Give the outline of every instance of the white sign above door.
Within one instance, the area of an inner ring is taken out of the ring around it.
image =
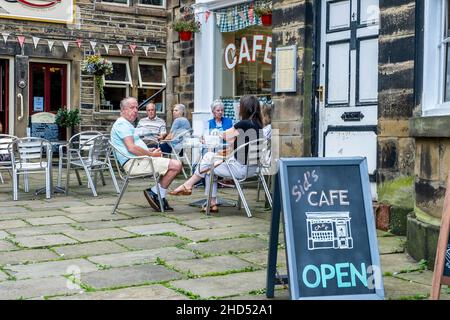
[[[4,18],[39,21],[58,23],[73,23],[74,20],[75,0],[0,0],[0,18]]]

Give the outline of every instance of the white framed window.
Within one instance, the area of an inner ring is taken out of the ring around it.
[[[151,7],[166,8],[166,0],[138,0],[138,5],[141,6]]]
[[[427,116],[450,115],[450,4],[450,0],[425,0],[424,33],[424,54],[422,107],[422,115]]]
[[[99,2],[111,5],[126,6],[130,6],[130,1],[132,0],[99,0]]]
[[[151,97],[153,95],[166,86],[166,69],[165,62],[152,60],[140,60],[138,70],[139,83],[138,92],[138,102],[140,103]],[[153,100],[156,106],[158,113],[165,113],[165,91],[156,96]]]
[[[129,96],[130,92],[130,87],[132,87],[130,67],[128,59],[109,58],[113,65],[113,73],[104,77],[104,93],[105,99],[101,101],[100,110],[120,110],[120,101],[125,97]]]

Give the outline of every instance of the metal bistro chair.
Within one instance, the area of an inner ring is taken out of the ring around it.
[[[95,137],[102,134],[101,132],[97,131],[85,131],[74,135],[70,138],[66,145],[59,145],[59,158],[58,169],[57,186],[61,188],[62,170],[64,160],[67,164],[67,150],[70,146],[71,149],[80,148],[80,146],[83,146],[84,150],[80,150],[81,154],[86,155],[90,149],[90,145],[85,143],[90,140]],[[81,179],[78,170],[75,170],[79,185],[82,185]]]
[[[193,131],[194,130],[190,129],[188,130],[184,130],[179,132],[173,139],[169,140],[162,141],[168,143],[172,150],[171,153],[164,153],[164,155],[172,156],[174,157],[181,162],[184,163],[182,160],[186,161],[188,165],[192,172],[192,166],[188,156],[187,155],[185,151],[184,153],[183,147],[184,143],[184,139],[191,137]],[[175,150],[173,143],[173,142],[177,141],[179,141],[179,145],[182,145],[181,150]],[[183,164],[182,169],[185,178],[187,179],[188,177]],[[183,153],[184,154],[180,155],[182,151]]]
[[[97,196],[96,185],[96,174],[94,182],[92,178],[92,173],[101,172],[105,170],[109,170],[115,188],[118,194],[120,191],[111,162],[110,158],[112,150],[109,141],[111,135],[101,134],[85,142],[76,148],[71,148],[69,144],[67,151],[67,167],[66,190],[66,196],[68,193],[70,178],[70,171],[72,167],[76,170],[77,168],[85,171],[88,181],[88,185],[91,189],[94,196]],[[87,157],[82,155],[83,151],[88,153]],[[88,151],[86,151],[86,146],[89,146]]]
[[[234,182],[239,195],[239,199],[243,205],[248,217],[252,217],[252,215],[245,197],[241,184],[248,179],[255,177],[261,181],[269,203],[272,208],[272,198],[266,182],[263,175],[262,170],[263,166],[261,160],[260,160],[267,148],[267,140],[263,138],[264,139],[259,139],[248,142],[238,147],[225,157],[215,156],[212,160],[212,168],[214,168],[214,164],[218,160],[222,160],[227,166],[231,176],[224,178],[232,178]],[[236,155],[240,156],[243,152],[247,152],[246,159],[247,171],[244,177],[238,177],[231,166],[231,161],[234,161]],[[210,187],[208,191],[207,206],[207,214],[209,214],[211,194],[212,192],[213,175],[214,169],[212,169],[210,176]]]
[[[45,184],[46,197],[47,199],[51,198],[52,184],[51,178],[52,154],[52,146],[50,142],[41,138],[27,137],[29,138],[19,138],[14,140],[10,143],[8,148],[11,155],[13,186],[13,200],[18,200],[18,191],[19,175],[25,175],[42,172],[45,172],[46,181]],[[27,193],[28,185],[25,182],[25,190]]]
[[[12,172],[11,174],[12,168],[11,157],[8,148],[9,144],[13,142],[17,137],[12,135],[2,134],[0,134],[0,179],[1,183],[4,183],[3,177],[1,173],[1,171],[3,171],[8,172],[12,177]]]
[[[160,204],[161,212],[164,212],[164,207],[161,196],[158,181],[159,183],[160,175],[156,172],[155,174],[152,157],[146,156],[130,156],[125,154],[119,149],[111,142],[110,143],[112,148],[115,161],[118,173],[120,177],[124,182],[122,189],[116,202],[113,209],[112,214],[114,214],[117,209],[122,198],[130,181],[135,179],[151,177],[154,181],[156,186]],[[117,154],[119,154],[127,159],[127,162],[131,160],[131,164],[129,170],[131,173],[136,161],[140,159],[149,159],[151,167],[153,173],[149,173],[137,175],[130,174],[124,170],[117,159]]]

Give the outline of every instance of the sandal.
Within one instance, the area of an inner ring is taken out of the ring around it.
[[[185,195],[191,195],[192,193],[192,189],[187,189],[185,185],[183,184],[181,185],[183,189],[179,191],[170,191],[169,194],[172,195],[176,196]]]
[[[218,205],[211,205],[210,209],[210,213],[218,213],[219,211],[218,207],[216,206]],[[201,212],[207,213],[206,212],[206,206],[203,206]]]

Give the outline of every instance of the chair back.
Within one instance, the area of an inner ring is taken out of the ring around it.
[[[177,133],[170,142],[168,142],[174,151],[178,154],[181,152],[185,139],[190,138],[192,134],[193,130],[194,129],[189,129],[185,130],[182,130],[178,132]],[[178,146],[177,147],[175,151],[174,145]]]
[[[98,166],[107,165],[111,154],[112,148],[110,144],[110,134],[100,134],[86,141],[82,144],[80,146],[82,150],[85,148],[89,148],[90,150],[89,154],[90,162],[93,166]]]
[[[82,151],[88,151],[93,142],[92,138],[93,138],[99,135],[102,135],[102,133],[98,131],[84,131],[74,135],[69,139],[68,144],[70,149],[78,149],[82,146]],[[86,142],[91,141],[88,143]]]
[[[238,179],[243,181],[249,177],[253,176],[262,169],[263,164],[261,160],[263,155],[267,149],[267,140],[263,138],[259,139],[255,139],[241,145],[237,148],[227,157],[228,161],[231,159],[237,158],[239,162],[247,166],[247,171],[245,176],[241,179]]]
[[[9,150],[11,157],[12,165],[13,169],[39,170],[45,169],[49,166],[51,166],[52,146],[48,140],[42,138],[30,137],[18,138],[14,140],[9,145]]]
[[[0,134],[0,166],[4,168],[6,167],[10,167],[11,165],[11,157],[9,152],[8,147],[17,137],[15,136],[4,134]]]

